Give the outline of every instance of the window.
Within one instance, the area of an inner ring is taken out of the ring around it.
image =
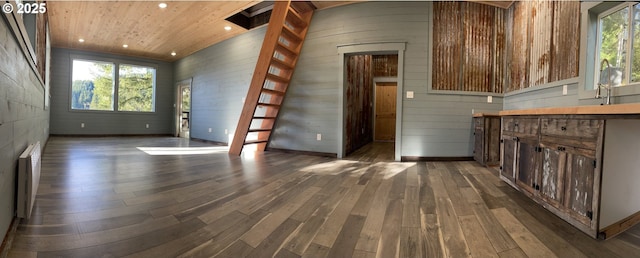
[[[632,3],[625,3],[598,15],[598,55],[596,67],[597,75],[595,82],[605,84],[610,82],[614,86],[622,86],[640,82],[640,20],[640,5]],[[611,67],[608,67],[604,62],[605,58]]]
[[[71,108],[75,110],[122,111],[145,112],[155,112],[155,85],[156,69],[152,67],[117,63],[74,59],[73,62],[72,75]]]
[[[114,104],[113,98],[114,90],[114,63],[78,60],[73,60],[71,108],[75,110],[108,110],[112,112]]]
[[[153,102],[155,79],[155,69],[150,67],[146,67],[122,64],[119,68],[118,106],[118,111],[128,111],[149,112],[153,112]]]

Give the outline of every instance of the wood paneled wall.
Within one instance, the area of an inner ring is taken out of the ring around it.
[[[373,82],[372,55],[355,55],[346,57],[347,77],[346,99],[347,105],[346,117],[347,121],[346,130],[346,140],[345,153],[348,154],[373,141]]]
[[[436,90],[470,91],[481,92],[494,92],[501,93],[504,84],[505,56],[505,13],[503,9],[487,5],[469,2],[433,2],[433,62],[432,68],[433,74],[432,88]]]
[[[509,85],[507,91],[511,91],[571,78],[578,76],[578,54],[580,42],[580,3],[576,1],[557,1],[536,0],[517,2],[509,9],[509,20],[512,24],[513,29],[508,40],[511,47],[509,48],[510,62]]]

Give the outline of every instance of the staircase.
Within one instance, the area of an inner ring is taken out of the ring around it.
[[[230,154],[239,155],[245,145],[256,145],[256,151],[264,151],[269,140],[287,89],[299,56],[315,6],[309,2],[293,1],[275,1],[265,37],[253,76],[229,151]]]

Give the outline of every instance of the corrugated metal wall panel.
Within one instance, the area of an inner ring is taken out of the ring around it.
[[[460,72],[462,53],[462,23],[460,18],[461,12],[459,2],[435,2],[433,6],[434,19],[433,23],[433,39],[432,88],[436,90],[460,90],[460,80],[461,70]]]
[[[510,52],[511,59],[510,66],[510,84],[507,91],[512,91],[528,87],[528,83],[527,74],[529,50],[528,49],[529,44],[528,33],[528,25],[530,17],[530,3],[532,2],[524,1],[514,3],[513,7],[513,21],[512,40]]]
[[[495,7],[471,2],[462,2],[463,15],[464,35],[464,57],[463,80],[463,91],[491,92],[492,85],[491,85],[493,73],[493,44],[494,12]]]
[[[506,74],[506,25],[507,12],[503,9],[499,8],[495,8],[495,23],[494,30],[495,36],[493,62],[494,68],[493,81],[493,85],[492,92],[501,93],[504,91],[505,82]]]
[[[373,71],[373,77],[393,77],[397,76],[398,60],[398,55],[372,55]]]
[[[553,28],[553,37],[551,53],[552,57],[551,62],[550,81],[555,81],[572,78],[578,76],[579,63],[580,27],[580,1],[564,1],[554,3]]]
[[[529,78],[529,87],[544,84],[549,82],[549,69],[551,53],[551,32],[553,16],[553,2],[549,1],[538,1],[536,2],[531,2],[531,9],[530,28],[532,32],[529,36],[531,50],[529,68],[530,73]]]
[[[543,0],[517,2],[508,12],[514,12],[509,21],[513,26],[512,34],[507,40],[511,46],[508,51],[511,57],[510,74],[510,82],[507,91],[511,91],[544,84],[555,81],[572,78],[578,76],[578,57],[580,41],[580,3],[576,1],[563,1],[559,2]]]
[[[432,89],[439,90],[488,92],[503,92],[505,70],[505,13],[502,9],[487,5],[469,2],[433,2],[434,13],[433,44]]]

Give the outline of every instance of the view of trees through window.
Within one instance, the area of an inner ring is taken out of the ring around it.
[[[111,111],[115,110],[114,103],[117,96],[117,110],[121,111],[154,112],[154,100],[155,68],[149,67],[120,64],[117,74],[115,70],[116,65],[113,63],[79,60],[74,60],[73,65],[71,103],[71,108],[75,110],[96,110]]]
[[[73,64],[71,106],[72,109],[81,110],[113,110],[114,76],[114,63],[108,63],[79,60],[74,60]]]
[[[123,111],[130,111],[149,112],[153,111],[153,96],[155,69],[149,67],[145,67],[128,65],[120,65],[119,68],[118,103],[118,110]]]
[[[605,70],[601,76],[603,84],[608,81],[609,72],[615,86],[624,85],[629,83],[640,82],[640,5],[636,4],[627,4],[624,7],[601,17],[599,23],[599,50],[598,71],[601,60],[607,59],[613,68],[609,70]]]

